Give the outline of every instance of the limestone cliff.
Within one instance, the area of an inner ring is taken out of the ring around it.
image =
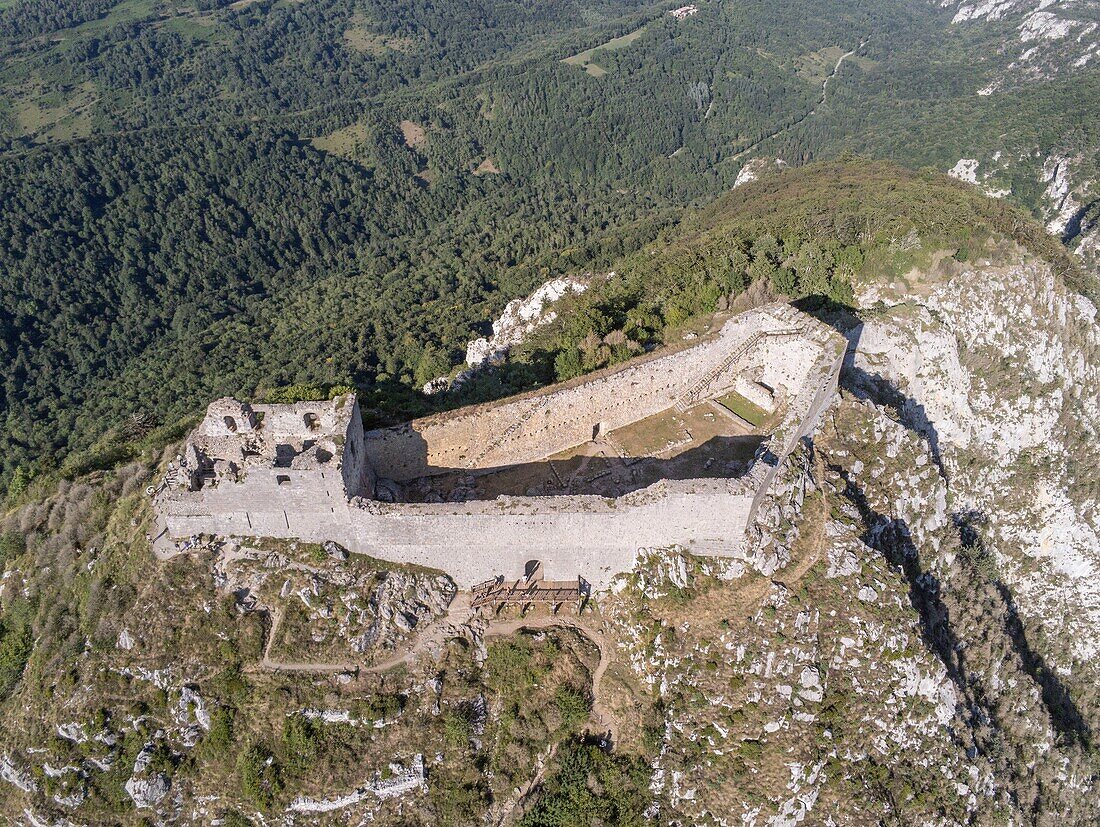
[[[1024,613],[1050,622],[1049,633],[1064,642],[1058,667],[1069,670],[1075,660],[1088,663],[1100,650],[1100,513],[1097,509],[1097,424],[1100,420],[1100,338],[1093,303],[1067,290],[1045,265],[1021,256],[1015,260],[976,266],[954,266],[922,290],[866,285],[856,293],[867,318],[847,331],[853,348],[846,379],[852,393],[887,406],[927,442],[944,492],[930,498],[931,488],[909,487],[902,471],[895,471],[897,486],[911,489],[914,532],[937,528],[964,518],[982,523],[982,533]],[[877,476],[891,473],[886,466],[862,471]]]
[[[651,780],[657,817],[672,824],[921,823],[1095,823],[1100,779],[1090,751],[1096,726],[1097,647],[1100,640],[1100,545],[1097,506],[1097,359],[1100,340],[1094,305],[1068,290],[1046,265],[1014,249],[989,250],[989,259],[909,273],[902,284],[865,283],[857,289],[857,312],[828,316],[851,340],[840,396],[808,453],[790,464],[768,540],[786,550],[769,580],[738,569],[715,569],[678,554],[648,557],[621,585],[611,607],[632,673],[662,699],[663,719]]]

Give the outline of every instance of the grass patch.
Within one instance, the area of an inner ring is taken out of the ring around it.
[[[717,400],[721,405],[734,414],[749,423],[754,427],[760,427],[768,413],[735,391],[732,391]]]
[[[399,125],[405,145],[410,148],[420,150],[424,149],[427,143],[427,135],[424,127],[410,120],[405,119],[400,121]]]
[[[603,51],[616,51],[627,47],[637,40],[645,30],[644,26],[625,35],[614,38],[600,45],[584,51],[563,60],[566,64],[581,67],[589,74],[595,77],[600,77],[607,74],[607,70],[594,62],[598,52]]]
[[[165,29],[172,31],[190,40],[209,42],[223,39],[221,30],[215,17],[211,15],[192,15],[173,17],[164,23]]]
[[[796,61],[796,73],[805,80],[821,82],[832,72],[838,60],[847,50],[838,46],[829,46],[799,57]]]
[[[387,53],[396,52],[403,54],[411,53],[415,45],[415,39],[407,37],[389,37],[378,33],[372,30],[372,22],[364,14],[357,13],[352,16],[349,27],[345,30],[343,40],[346,47],[353,51],[377,57],[384,57]]]
[[[347,127],[335,131],[327,135],[311,138],[310,142],[319,150],[344,157],[351,158],[358,155],[360,151],[369,141],[369,132],[366,126],[360,123],[355,123]]]

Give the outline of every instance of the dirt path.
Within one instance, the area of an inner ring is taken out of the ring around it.
[[[411,665],[420,654],[434,647],[439,647],[449,638],[461,635],[461,629],[473,616],[469,593],[458,593],[445,615],[428,626],[422,634],[417,634],[407,646],[400,648],[384,660],[368,665],[353,662],[327,663],[296,661],[276,661],[269,656],[277,631],[285,615],[285,609],[280,608],[273,613],[262,658],[258,664],[258,668],[272,671],[329,674],[345,672],[359,674],[372,674],[385,672],[402,665]]]
[[[601,733],[606,733],[613,744],[617,733],[616,719],[609,709],[601,689],[602,680],[611,661],[608,644],[602,629],[592,627],[577,618],[569,617],[544,616],[535,618],[500,621],[490,624],[484,634],[485,639],[508,636],[522,630],[536,630],[554,627],[567,628],[589,639],[599,649],[600,659],[592,674],[592,687],[593,703],[591,713]],[[555,743],[540,762],[534,775],[505,802],[501,806],[498,812],[491,817],[495,827],[504,827],[542,781],[547,767],[552,763],[559,743]]]
[[[838,73],[844,61],[854,55],[866,45],[868,39],[864,38],[856,48],[848,51],[839,57],[830,73],[822,81],[821,96],[809,110],[796,120],[788,125],[780,128],[760,138],[744,149],[730,157],[728,161],[736,160],[755,150],[765,142],[775,138],[797,127],[814,115],[820,107],[826,102],[829,83]]]
[[[453,602],[446,615],[430,625],[407,646],[380,662],[369,665],[346,662],[327,663],[273,660],[270,655],[279,627],[286,611],[279,609],[272,614],[263,655],[256,668],[280,672],[327,674],[349,673],[360,674],[385,672],[402,665],[412,665],[420,654],[439,649],[449,638],[465,636],[463,630],[477,614],[470,606],[470,595],[461,592]],[[592,716],[602,735],[607,734],[613,743],[617,733],[617,723],[601,690],[602,680],[611,661],[610,649],[602,629],[595,628],[578,618],[566,616],[541,616],[488,622],[481,632],[482,640],[512,635],[521,630],[539,630],[557,627],[570,629],[591,641],[599,650],[599,661],[592,673]]]
[[[274,671],[308,673],[331,674],[347,672],[356,672],[360,669],[357,664],[347,663],[287,662],[275,661],[270,658],[270,653],[278,628],[284,617],[286,611],[280,607],[271,617],[271,626],[267,633],[267,638],[262,658],[258,664],[259,668]]]

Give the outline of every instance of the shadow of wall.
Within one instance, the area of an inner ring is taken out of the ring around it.
[[[717,436],[672,457],[618,455],[606,444],[599,445],[600,453],[596,455],[578,455],[569,458],[516,463],[480,469],[451,468],[427,466],[428,475],[403,484],[381,479],[376,486],[376,497],[389,502],[465,502],[507,496],[572,496],[589,494],[607,497],[619,497],[665,480],[712,479],[735,479],[747,473],[766,437],[759,435]]]

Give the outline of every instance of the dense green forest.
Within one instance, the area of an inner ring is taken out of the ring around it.
[[[993,47],[1002,30],[947,27],[949,12],[907,2],[711,3],[684,21],[666,15],[672,3],[621,2],[528,4],[350,0],[161,3],[156,0],[18,0],[0,4],[0,362],[2,369],[0,487],[59,467],[130,416],[168,423],[221,393],[252,394],[292,383],[355,384],[382,419],[423,411],[416,385],[459,362],[463,346],[509,300],[554,274],[605,268],[682,229],[680,215],[727,192],[747,158],[780,156],[795,165],[848,152],[945,169],[963,156],[998,148],[1027,158],[1004,172],[1025,209],[1037,205],[1036,151],[1094,147],[1100,79],[1086,72],[987,97],[973,93],[1006,59]],[[654,342],[681,316],[705,309],[754,279],[766,278],[780,291],[845,300],[846,279],[868,253],[845,239],[816,253],[792,248],[776,230],[776,246],[763,253],[745,233],[738,254],[716,269],[641,268],[623,284],[680,284],[666,296],[633,289],[622,309],[586,332],[603,336],[632,324],[614,359]],[[568,335],[502,389],[568,375],[612,359],[602,347],[583,359]]]

